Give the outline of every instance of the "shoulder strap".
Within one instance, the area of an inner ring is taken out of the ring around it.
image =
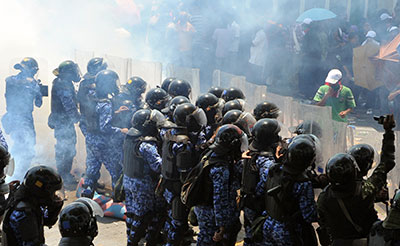
[[[347,220],[351,223],[358,233],[361,233],[363,231],[362,227],[361,227],[354,222],[351,217],[342,199],[341,198],[337,198],[337,200],[341,209]]]

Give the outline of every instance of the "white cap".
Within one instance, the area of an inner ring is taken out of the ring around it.
[[[368,31],[366,35],[367,38],[375,38],[376,36],[376,32],[372,31]]]
[[[312,19],[310,18],[306,18],[303,20],[303,24],[305,24],[310,25],[308,24],[312,23]]]
[[[389,32],[391,32],[399,29],[398,28],[397,26],[393,26],[389,29]]]
[[[342,79],[342,74],[340,70],[336,69],[332,69],[328,74],[325,81],[326,83],[335,84]]]
[[[380,20],[383,21],[384,21],[388,19],[392,19],[392,18],[389,14],[385,13],[383,13],[382,15],[381,13]]]

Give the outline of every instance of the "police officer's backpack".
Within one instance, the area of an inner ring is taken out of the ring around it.
[[[181,190],[181,200],[183,204],[190,208],[194,206],[203,205],[212,205],[213,195],[213,190],[212,181],[209,175],[209,170],[217,164],[219,165],[224,163],[227,161],[212,157],[211,156],[212,152],[210,149],[201,159],[199,163],[190,171],[183,184]]]

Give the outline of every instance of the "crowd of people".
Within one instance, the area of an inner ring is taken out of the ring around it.
[[[323,129],[314,122],[303,122],[292,132],[297,136],[285,139],[280,136],[281,124],[277,119],[281,110],[271,102],[260,102],[251,113],[245,111],[245,96],[240,89],[212,87],[192,102],[190,82],[176,78],[166,78],[159,87],[146,90],[148,83],[139,77],[132,77],[120,88],[118,73],[108,69],[104,59],[97,57],[89,61],[86,74],[82,78],[77,64],[70,60],[62,62],[53,72],[55,76],[51,92],[51,113],[47,121],[57,141],[55,146],[57,170],[43,165],[31,167],[31,159],[16,160],[16,170],[28,170],[22,180],[6,184],[4,171],[11,159],[7,144],[1,133],[0,159],[2,183],[7,187],[0,200],[3,223],[3,245],[45,245],[44,226],[53,226],[58,220],[62,238],[59,245],[91,245],[98,232],[96,217],[103,212],[92,199],[95,192],[102,192],[103,187],[98,182],[103,163],[110,174],[114,200],[125,201],[127,245],[139,245],[143,239],[149,245],[180,245],[192,243],[194,234],[190,225],[199,227],[196,245],[235,245],[239,231],[245,229],[244,245],[318,245],[318,240],[321,245],[368,245],[396,245],[400,244],[400,191],[396,192],[386,219],[380,222],[373,204],[388,200],[387,175],[395,166],[395,121],[393,115],[382,116],[379,120],[384,130],[380,160],[370,177],[368,173],[373,167],[375,150],[368,144],[355,145],[345,153],[339,153],[329,158],[324,173],[317,173],[314,169],[322,161],[321,144],[319,138],[323,138]],[[35,77],[39,67],[34,58],[25,58],[14,67],[21,72],[6,79],[6,94],[7,112],[2,120],[5,131],[14,140],[10,152],[17,155],[21,148],[32,150],[35,142],[30,138],[35,135],[32,113],[34,104],[40,108],[45,89]],[[78,123],[86,142],[86,169],[81,197],[63,208],[63,199],[55,194],[60,188],[76,189],[77,179],[71,173],[72,161],[75,155],[76,134],[74,125]],[[327,87],[315,95],[316,101],[327,103],[339,93],[341,74],[333,69],[326,79]],[[351,110],[354,99],[346,92],[348,101],[345,105]],[[318,223],[318,239],[313,226],[314,221]],[[316,200],[315,189],[323,189]],[[244,215],[244,225],[239,218],[242,210]],[[79,83],[79,90],[75,92],[74,83]],[[337,112],[344,117],[347,113]],[[9,192],[8,199],[3,195]]]

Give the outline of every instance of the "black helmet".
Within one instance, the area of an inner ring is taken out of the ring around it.
[[[353,156],[349,154],[343,153],[339,153],[330,158],[327,163],[326,168],[326,172],[330,181],[333,186],[337,186],[346,185],[353,182],[357,179],[357,175],[359,171],[359,168]]]
[[[61,189],[63,184],[61,176],[52,168],[47,166],[41,165],[30,168],[25,175],[23,183],[24,185],[31,193],[40,198],[44,198],[44,199],[53,197],[56,191]]]
[[[353,146],[349,149],[347,153],[353,156],[356,161],[358,166],[360,170],[359,174],[360,178],[366,176],[368,172],[371,168],[374,161],[374,151],[373,147],[367,144],[358,144]]]
[[[165,120],[165,118],[162,114],[162,113],[157,110],[143,109],[139,109],[141,110],[136,111],[132,117],[131,124],[132,122],[132,127],[140,131],[143,135],[150,136],[156,136],[157,132],[157,127],[161,125]]]
[[[70,60],[66,60],[59,65],[59,67],[52,71],[54,75],[63,79],[69,80],[75,82],[79,82],[81,79],[81,72],[78,65],[74,62]]]
[[[244,93],[240,89],[233,87],[231,87],[223,91],[222,96],[221,96],[226,102],[231,100],[238,99],[245,99]]]
[[[286,155],[286,160],[284,163],[284,170],[291,174],[297,175],[302,173],[308,168],[314,164],[316,156],[315,144],[310,140],[302,137],[300,138],[295,137],[289,145]]]
[[[224,93],[224,89],[220,87],[216,86],[212,86],[208,91],[208,93],[214,94],[216,97],[221,98],[222,96],[223,91]]]
[[[270,102],[265,101],[258,104],[257,105],[254,109],[253,112],[253,114],[257,121],[263,118],[273,118],[275,119],[279,117],[280,111],[280,110],[275,104]]]
[[[0,173],[3,173],[4,175],[4,168],[9,164],[10,160],[11,157],[9,152],[8,151],[4,146],[0,144]],[[0,177],[1,179],[1,175]]]
[[[210,147],[216,154],[223,155],[228,154],[232,154],[237,155],[234,157],[240,157],[242,152],[247,151],[248,147],[248,140],[246,134],[238,127],[231,124],[227,124],[220,127],[217,132],[214,143]]]
[[[239,110],[230,110],[224,115],[222,120],[222,124],[233,124],[237,126],[241,129],[249,136],[251,135],[251,130],[256,122],[254,118],[251,114],[247,112],[243,112]]]
[[[176,107],[181,104],[186,103],[190,103],[190,101],[187,97],[183,96],[177,96],[173,98],[168,102],[168,106],[162,110],[163,113],[168,114],[169,114],[171,117]]]
[[[197,101],[196,102],[196,106],[202,108],[205,112],[207,116],[207,120],[208,124],[213,124],[218,121],[221,117],[221,112],[222,104],[219,98],[217,98],[214,94],[208,93],[207,93],[198,97]]]
[[[108,95],[115,95],[119,92],[118,85],[119,77],[117,73],[111,70],[102,70],[96,75],[95,79],[96,89],[96,93],[97,97],[102,98],[107,98]]]
[[[164,109],[169,99],[168,93],[162,89],[160,88],[153,88],[147,92],[145,100],[151,109],[155,109],[160,110]]]
[[[293,133],[300,135],[303,134],[312,134],[320,138],[322,137],[322,130],[319,124],[315,121],[311,120],[307,120],[299,124],[293,131]]]
[[[173,114],[173,119],[175,123],[179,126],[184,127],[186,127],[189,132],[197,132],[207,125],[207,118],[203,110],[190,103],[183,103],[185,104],[178,105],[175,110]]]
[[[132,94],[139,95],[143,94],[146,90],[147,84],[142,78],[135,76],[133,77],[131,77],[127,82],[125,86],[130,92]]]
[[[225,103],[222,112],[222,114],[225,115],[228,111],[236,109],[237,110],[244,111],[244,105],[245,103],[243,99],[235,99],[230,101],[229,101]]]
[[[163,82],[162,81],[161,88],[167,92],[168,92],[169,87],[170,83],[176,79],[177,78],[171,77],[166,78]]]
[[[90,60],[87,65],[87,71],[90,75],[94,76],[99,72],[108,68],[107,64],[104,60],[104,59],[99,57],[95,57]]]
[[[33,58],[29,57],[25,57],[20,63],[14,65],[15,70],[16,69],[30,73],[32,76],[36,74],[38,70],[39,70],[37,61]]]
[[[267,147],[268,147],[273,144],[276,143],[280,140],[279,133],[281,130],[281,128],[278,121],[274,119],[260,119],[262,120],[257,121],[254,126],[252,130],[253,142],[252,140],[251,146],[258,150],[262,150]]]
[[[188,81],[183,80],[175,79],[170,84],[168,88],[168,94],[169,94],[173,97],[181,95],[182,96],[184,96],[188,98],[191,93],[191,86]]]
[[[97,224],[96,215],[102,216],[102,213],[98,215],[96,211],[101,211],[101,207],[97,203],[92,200],[85,198],[79,198],[79,199],[64,207],[60,213],[59,220],[59,229],[62,237],[89,237],[92,241],[98,234],[98,228]]]

